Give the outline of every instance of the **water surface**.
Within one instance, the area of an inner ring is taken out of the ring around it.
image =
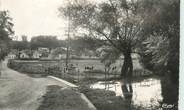
[[[157,78],[148,78],[144,80],[143,80],[140,82],[134,82],[132,83],[133,91],[132,103],[135,105],[145,107],[147,108],[155,106],[159,106],[159,102],[163,101],[162,100],[161,89],[161,83],[159,79]],[[97,89],[103,89],[113,91],[116,93],[116,96],[120,96],[124,98],[124,96],[122,92],[121,86],[122,82],[120,81],[100,81],[96,83],[91,85],[90,88]]]

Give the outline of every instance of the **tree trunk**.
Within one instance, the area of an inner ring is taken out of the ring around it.
[[[121,71],[121,77],[123,81],[122,84],[122,91],[124,95],[125,99],[131,100],[132,98],[133,89],[132,87],[132,83],[133,69],[133,65],[132,61],[131,52],[129,51],[125,54],[124,55],[124,61]]]
[[[130,51],[129,53],[124,54],[124,61],[121,71],[121,77],[124,79],[131,79],[133,75],[133,66],[132,59]]]

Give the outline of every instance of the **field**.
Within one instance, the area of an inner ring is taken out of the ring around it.
[[[96,79],[101,80],[109,78],[109,79],[116,78],[120,75],[121,68],[122,66],[123,60],[118,60],[113,64],[112,64],[110,68],[107,68],[105,70],[105,67],[103,63],[102,64],[100,60],[91,60],[87,59],[89,60],[70,60],[68,66],[69,64],[70,69],[66,70],[65,64],[65,60],[55,61],[44,61],[34,60],[30,61],[22,60],[10,60],[8,64],[10,68],[14,69],[18,71],[26,73],[33,76],[43,75],[48,76],[46,75],[51,75],[56,76],[62,78],[68,79],[72,79],[72,83],[75,80],[92,79]],[[138,59],[134,59],[133,62],[134,69],[134,73],[138,72],[137,71],[141,74],[142,74],[144,70],[139,62],[139,60]],[[115,67],[115,69],[111,69],[114,67]],[[107,69],[108,69],[110,70],[108,71]]]
[[[85,66],[90,66],[88,67],[94,66],[94,70],[101,70],[103,71],[105,67],[103,63],[102,64],[100,60],[91,60],[87,59],[89,60],[71,60],[69,61],[69,65],[72,64],[76,67],[80,69],[80,71],[85,71]],[[65,65],[65,60],[57,61],[44,61],[34,60],[30,61],[22,60],[14,60],[14,62],[15,62],[23,64],[33,65],[38,66],[51,66],[64,67]],[[113,65],[110,67],[116,66],[118,71],[120,71],[123,61],[124,60],[117,60],[115,64],[111,64]],[[133,62],[134,69],[142,69],[142,68],[138,60],[139,59],[134,59]]]

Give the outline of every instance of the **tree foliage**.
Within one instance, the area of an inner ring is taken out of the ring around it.
[[[143,54],[142,54],[144,62],[147,65],[151,65],[152,69],[163,70],[165,69],[170,71],[176,75],[179,71],[179,11],[180,13],[179,6],[179,0],[160,0],[156,1],[148,0],[143,0],[142,4],[143,8],[142,11],[145,10],[143,14],[146,15],[143,27],[144,28],[142,34],[143,35],[142,39],[140,39],[144,41],[144,45],[142,45]],[[149,59],[151,60],[146,60]]]
[[[30,44],[32,49],[37,49],[39,47],[45,47],[50,49],[55,48],[59,46],[59,41],[56,36],[49,36],[39,35],[41,36],[32,37]]]
[[[11,49],[15,49],[20,51],[23,50],[30,49],[30,42],[28,42],[27,38],[28,37],[24,35],[20,36],[22,37],[22,40],[20,41],[12,40],[10,44]]]
[[[142,16],[146,15],[145,18],[146,19],[144,22],[142,36],[143,34],[142,41],[144,42],[142,46],[141,47],[142,54],[141,54],[143,65],[144,63],[145,67],[155,71],[164,76],[164,77],[161,78],[161,85],[162,89],[163,103],[174,104],[173,110],[177,110],[178,103],[179,85],[179,37],[180,39],[179,32],[179,25],[180,9],[180,4],[179,0],[143,0],[142,4],[142,8],[141,10]]]
[[[0,11],[0,60],[5,59],[3,58],[7,55],[9,48],[9,41],[11,40],[11,36],[12,36],[14,32],[12,28],[13,26],[12,19],[9,15],[9,12],[7,11]]]
[[[76,37],[70,40],[70,45],[73,50],[76,51],[77,54],[85,53],[86,50],[95,52],[97,48],[98,48],[103,45],[102,41],[103,42],[105,41],[96,38],[85,36],[82,37]]]
[[[21,50],[30,49],[30,42],[16,41],[11,41],[10,45],[11,47],[11,49],[15,49],[21,51]]]

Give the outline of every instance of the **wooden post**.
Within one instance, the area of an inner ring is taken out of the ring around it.
[[[77,71],[78,75],[78,83],[80,79],[79,78],[79,73],[80,71],[78,67]]]
[[[116,81],[115,84],[115,93],[117,89],[116,88]]]
[[[1,77],[2,65],[1,59],[0,61],[0,77]]]
[[[106,89],[106,66],[105,68],[105,91]]]

